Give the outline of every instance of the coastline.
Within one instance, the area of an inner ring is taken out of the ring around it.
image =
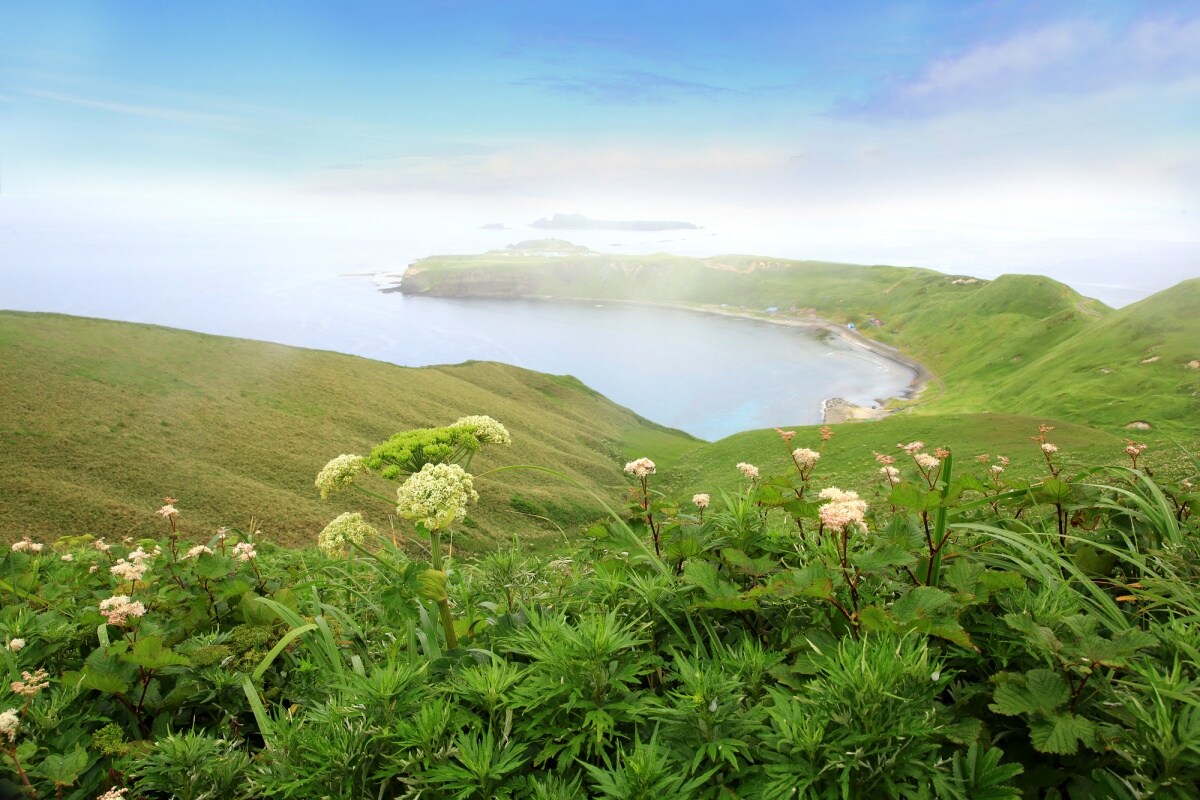
[[[933,374],[924,364],[893,347],[867,338],[843,325],[819,318],[799,319],[793,317],[767,316],[745,311],[734,311],[716,306],[629,300],[581,299],[577,302],[602,302],[690,311],[758,322],[810,331],[822,331],[837,336],[844,342],[861,348],[912,371],[913,375],[907,390],[900,395],[881,399],[878,406],[863,406],[839,397],[826,398],[822,403],[822,424],[836,424],[844,422],[878,420],[894,414],[898,409],[891,406],[893,401],[908,401],[906,409],[920,402],[919,398],[933,380]],[[561,301],[565,299],[551,296],[536,296],[540,299]]]
[[[553,295],[469,295],[482,298],[542,300],[564,303],[611,304],[688,311],[799,329],[806,331],[822,331],[837,336],[846,343],[863,349],[912,371],[913,375],[908,387],[901,395],[878,399],[879,406],[862,406],[839,397],[826,398],[822,403],[822,424],[836,424],[844,422],[882,419],[896,412],[895,401],[906,401],[905,408],[910,408],[920,402],[920,397],[935,377],[924,364],[893,347],[867,338],[843,325],[819,318],[802,319],[776,315],[766,315],[744,310],[733,310],[710,304],[696,304],[605,298],[562,297]],[[380,291],[403,291],[401,282],[388,287],[380,287]]]

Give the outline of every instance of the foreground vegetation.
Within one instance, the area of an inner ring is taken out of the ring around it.
[[[38,798],[421,798],[1084,797],[1191,797],[1200,778],[1200,498],[1194,454],[1181,480],[1152,475],[1141,443],[1120,443],[1121,467],[1078,464],[1057,429],[1028,429],[1023,452],[1003,457],[912,441],[876,453],[860,480],[879,486],[878,501],[833,484],[825,470],[841,448],[841,433],[776,431],[773,445],[788,468],[774,473],[743,458],[730,489],[675,499],[657,493],[658,465],[643,457],[625,465],[629,503],[592,528],[582,547],[552,557],[530,555],[518,532],[511,546],[477,559],[457,559],[445,546],[470,516],[482,464],[495,474],[548,473],[541,468],[495,468],[519,452],[520,441],[492,419],[476,415],[442,428],[407,431],[326,464],[310,491],[359,510],[378,502],[396,521],[380,532],[355,510],[336,515],[308,550],[278,550],[233,527],[195,539],[182,534],[189,502],[168,498],[155,515],[158,535],[131,541],[96,541],[90,535],[19,541],[0,560],[0,633],[12,690],[0,707],[0,761],[14,790]],[[1018,457],[1031,463],[1024,477],[1011,471]],[[566,490],[575,478],[553,475]]]

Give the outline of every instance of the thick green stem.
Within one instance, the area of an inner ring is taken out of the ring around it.
[[[453,619],[447,598],[443,596],[437,600],[440,619],[446,639],[446,650],[452,650],[458,648],[458,641],[454,628]],[[444,572],[442,564],[440,531],[430,531],[431,551],[431,564],[433,569],[439,572]]]
[[[927,576],[927,585],[936,587],[939,583],[943,549],[949,536],[947,500],[949,495],[952,472],[952,455],[947,455],[942,464],[939,476],[941,486],[940,501],[934,513],[933,550],[930,555],[930,561]]]

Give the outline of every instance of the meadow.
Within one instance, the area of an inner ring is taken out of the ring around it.
[[[416,270],[405,291],[611,297],[657,287],[663,300],[704,308],[718,289],[752,315],[788,296],[783,315],[869,322],[863,333],[922,360],[933,374],[928,392],[881,421],[749,431],[710,444],[644,420],[572,379],[483,362],[411,370],[346,356],[146,326],[40,314],[0,313],[0,361],[4,366],[0,501],[0,649],[10,680],[0,711],[0,773],[17,796],[71,798],[687,798],[1188,798],[1200,779],[1200,565],[1197,331],[1193,281],[1116,311],[1045,279],[1015,276],[974,284],[933,272],[727,257],[716,267],[670,256],[621,266],[578,253],[531,256],[518,285],[469,259]]]

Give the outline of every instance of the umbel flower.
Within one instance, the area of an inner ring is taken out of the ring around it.
[[[710,505],[710,495],[706,493],[698,493],[693,496],[693,502],[697,507],[698,509],[703,510]]]
[[[462,417],[455,421],[451,427],[472,427],[475,438],[482,444],[492,444],[506,446],[511,446],[511,436],[503,425],[491,417],[484,415],[471,415]]]
[[[319,489],[321,498],[325,501],[332,494],[342,490],[351,484],[356,473],[366,471],[366,467],[363,457],[350,454],[343,454],[329,461],[321,470],[315,479],[315,486]]]
[[[108,624],[124,627],[130,618],[137,618],[143,616],[146,612],[145,606],[140,602],[132,602],[128,596],[122,595],[117,595],[101,601],[99,605],[99,612],[107,617]]]
[[[360,545],[369,537],[373,537],[378,535],[377,529],[365,522],[360,512],[347,512],[338,516],[327,525],[318,536],[318,547],[328,556],[335,556],[344,554],[347,548],[352,545]]]
[[[465,518],[467,504],[478,500],[478,493],[474,490],[472,476],[457,464],[433,464],[427,463],[416,473],[410,476],[397,490],[397,515],[420,523],[429,531],[441,531],[457,521]]]
[[[0,713],[0,735],[6,736],[10,743],[15,742],[17,733],[20,727],[20,721],[19,712],[15,709],[8,709]]]
[[[739,462],[736,466],[736,468],[745,478],[753,480],[757,479],[760,474],[758,469],[755,465],[745,462]]]

